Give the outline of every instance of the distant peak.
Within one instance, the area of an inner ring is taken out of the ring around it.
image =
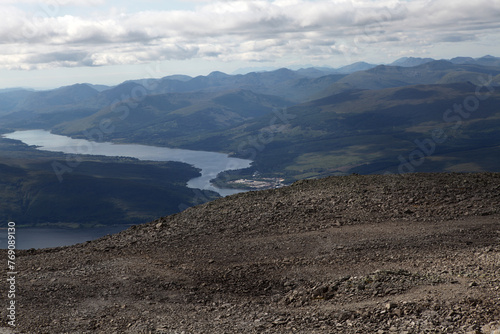
[[[452,68],[454,65],[451,61],[442,59],[440,60],[435,60],[421,65],[419,66],[424,66],[429,68],[432,69],[443,69]]]
[[[175,75],[170,75],[162,78],[161,80],[171,80],[184,81],[188,81],[192,79],[192,77],[187,75],[183,75],[177,74]]]
[[[392,66],[409,67],[413,67],[417,66],[434,61],[434,59],[432,58],[409,57],[408,57],[403,57],[398,59],[390,64]]]
[[[293,71],[287,68],[280,68],[278,69],[273,72],[280,73],[288,73],[293,72]]]
[[[52,91],[62,91],[77,90],[98,91],[89,85],[85,83],[78,83],[73,85],[63,86],[55,89]]]
[[[220,71],[215,71],[211,72],[208,76],[209,77],[225,77],[229,76],[229,75]]]
[[[352,64],[338,68],[337,71],[339,73],[349,74],[355,72],[369,70],[377,66],[378,65],[368,63],[363,61],[359,61],[361,62],[356,62]]]
[[[452,58],[450,61],[455,64],[464,64],[474,62],[474,59],[471,57],[463,57],[459,56],[459,57]]]

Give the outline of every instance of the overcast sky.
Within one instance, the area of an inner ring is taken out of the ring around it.
[[[167,0],[0,0],[1,19],[0,24],[0,88],[19,87],[51,88],[81,82],[100,84],[116,84],[128,79],[159,77],[174,74],[205,75],[215,70],[231,73],[240,68],[293,67],[307,65],[340,67],[361,60],[373,63],[389,63],[403,56],[450,58],[457,56],[481,57],[488,54],[500,57],[500,0],[315,0],[249,0],[239,1]]]

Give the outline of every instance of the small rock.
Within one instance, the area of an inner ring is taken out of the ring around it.
[[[326,293],[328,292],[329,288],[328,286],[322,286],[313,290],[312,293],[313,298],[318,299],[323,299]]]
[[[397,304],[392,302],[387,303],[385,304],[385,308],[388,310],[391,310],[397,307]]]
[[[500,334],[500,323],[498,322],[492,322],[488,324],[483,326],[482,325],[481,331],[482,329],[482,333],[493,334]]]
[[[288,319],[279,318],[273,321],[274,326],[275,325],[282,325],[288,323]]]

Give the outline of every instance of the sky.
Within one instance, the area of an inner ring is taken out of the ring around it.
[[[500,56],[500,0],[494,0],[225,0],[140,0],[0,0],[0,88],[25,87],[47,89],[83,82],[97,84],[114,85],[129,79],[158,78],[173,74],[206,75],[215,70],[230,73],[243,69],[247,70],[267,68],[318,66],[338,67],[361,61],[378,64],[389,63],[401,57],[429,57],[437,59],[448,59],[458,56],[480,57],[486,55]]]

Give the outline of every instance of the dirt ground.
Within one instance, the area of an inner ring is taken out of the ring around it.
[[[18,251],[16,333],[405,333],[500,333],[500,173],[476,174],[416,174],[400,176],[345,176],[299,182],[289,187],[274,190],[237,194],[94,241],[69,247],[39,250]],[[7,333],[7,309],[2,306],[0,327]],[[1,303],[7,305],[7,296],[2,292]]]

